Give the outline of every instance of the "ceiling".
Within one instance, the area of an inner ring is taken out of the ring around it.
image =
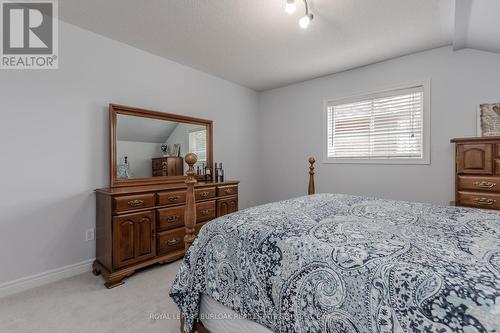
[[[116,135],[118,141],[128,141],[154,143],[165,143],[170,136],[180,123],[143,117],[139,117],[126,115],[118,115],[117,120]]]
[[[145,1],[129,0],[59,0],[60,16],[62,20],[155,54],[259,91],[266,90],[428,49],[450,45],[456,50],[466,47],[471,47],[500,53],[500,26],[498,16],[500,9],[500,0],[309,0],[311,11],[316,15],[307,30],[300,29],[297,22],[304,10],[301,0],[296,13],[290,15],[284,12],[285,0],[149,0]]]

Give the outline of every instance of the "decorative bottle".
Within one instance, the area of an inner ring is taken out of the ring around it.
[[[224,182],[224,172],[223,167],[221,162],[219,165],[219,170],[218,174],[219,178],[219,182]]]
[[[208,166],[205,166],[205,182],[209,182],[213,181],[212,175],[212,171],[210,166],[206,165]]]
[[[214,181],[217,182],[219,181],[219,169],[217,161],[215,164],[214,175]]]

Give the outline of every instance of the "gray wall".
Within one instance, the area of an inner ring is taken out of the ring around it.
[[[258,131],[258,94],[251,90],[150,54],[70,25],[60,22],[60,66],[58,70],[0,71],[0,150],[1,154],[0,191],[0,283],[88,260],[95,256],[95,242],[85,242],[85,230],[95,226],[95,202],[94,189],[108,185],[108,103],[117,103],[214,120],[215,160],[224,161],[229,177],[241,180],[241,206],[246,207],[254,204],[258,197],[254,162],[258,156],[258,143],[252,139]]]
[[[260,173],[263,200],[269,202],[305,194],[307,189],[307,156],[311,154],[317,157],[316,187],[318,192],[346,193],[443,204],[447,204],[453,199],[454,165],[454,150],[449,140],[454,137],[475,136],[476,112],[479,103],[500,102],[500,55],[471,50],[455,52],[446,47],[388,61],[262,93],[260,102],[261,142],[260,151],[261,169],[266,171]],[[394,165],[322,164],[323,130],[324,99],[345,97],[421,80],[431,78],[431,165]]]

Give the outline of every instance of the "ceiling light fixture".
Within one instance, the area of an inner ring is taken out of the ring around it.
[[[305,15],[299,19],[299,24],[301,28],[306,29],[309,25],[313,18],[313,14],[309,12],[309,8],[307,0],[303,0],[305,7]],[[295,0],[287,0],[286,2],[285,11],[290,14],[294,13],[296,10],[296,5]]]
[[[306,14],[306,15],[302,17],[299,21],[299,24],[301,28],[306,29],[309,25],[312,19],[313,19],[313,15],[311,14]]]
[[[285,11],[290,14],[292,14],[296,11],[296,7],[295,0],[287,0],[285,8]]]

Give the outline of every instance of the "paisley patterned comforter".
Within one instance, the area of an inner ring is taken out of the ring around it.
[[[179,270],[170,294],[186,317],[186,333],[198,315],[201,293],[206,294],[246,318],[257,322],[276,332],[466,332],[500,332],[500,212],[440,206],[344,195],[320,194],[259,206],[216,219],[205,226],[188,252]]]

